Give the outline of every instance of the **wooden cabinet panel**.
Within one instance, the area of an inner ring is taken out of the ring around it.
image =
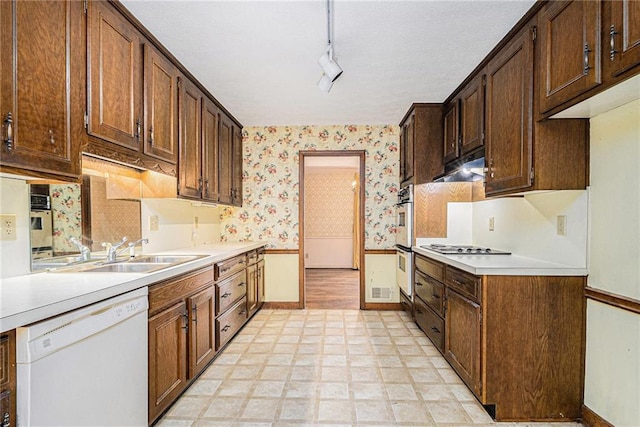
[[[414,166],[415,122],[415,112],[412,112],[402,126],[402,133],[400,151],[401,164],[400,168],[401,172],[400,179],[401,182],[408,180],[414,176]]]
[[[243,154],[242,133],[242,129],[234,125],[233,129],[232,152],[232,205],[237,206],[242,206],[243,190],[242,179],[243,181]]]
[[[487,114],[486,127],[486,155],[488,170],[485,179],[487,195],[497,192],[525,188],[531,185],[532,150],[533,140],[533,116],[532,112],[534,67],[533,58],[533,41],[531,27],[525,27],[514,39],[488,63],[487,70],[486,101]]]
[[[480,322],[481,310],[480,305],[447,288],[447,306],[445,324],[445,357],[478,399],[482,399],[481,376],[481,326]]]
[[[217,306],[217,314],[223,313],[240,298],[244,297],[248,293],[247,278],[247,271],[242,271],[231,277],[216,284]]]
[[[257,309],[260,309],[264,303],[265,299],[265,260],[261,260],[256,264],[257,268],[257,273],[258,277],[257,278],[258,282],[257,287],[258,294],[257,295],[258,300]]]
[[[443,127],[442,112],[442,104],[422,103],[413,103],[400,124],[401,133],[399,150],[400,160],[400,183],[402,187],[412,184],[417,185],[430,182],[436,177],[442,174],[444,169],[442,150]]]
[[[154,314],[158,311],[170,305],[186,298],[213,281],[213,268],[210,266],[197,271],[191,272],[177,278],[173,278],[150,286],[149,291],[149,313]]]
[[[219,190],[219,202],[225,204],[232,204],[233,200],[233,177],[232,173],[233,145],[233,122],[224,114],[220,114],[218,140],[219,148],[218,154]]]
[[[188,317],[186,303],[182,301],[157,314],[149,319],[149,422],[151,423],[177,398],[186,387],[187,383],[187,341]]]
[[[459,118],[458,101],[456,100],[450,104],[445,113],[444,118],[444,163],[447,163],[459,157]]]
[[[214,267],[215,269],[215,281],[221,280],[234,274],[245,269],[246,263],[246,255],[244,254],[223,261],[217,262]]]
[[[247,289],[246,293],[247,305],[247,317],[251,317],[251,315],[257,311],[258,301],[258,275],[257,266],[254,264],[247,267]]]
[[[484,122],[485,102],[484,98],[485,80],[485,75],[479,75],[460,93],[460,126],[461,142],[460,147],[461,155],[467,154],[481,147],[484,143]]]
[[[210,286],[187,299],[187,305],[190,309],[189,314],[189,379],[194,378],[205,368],[215,355],[215,335],[216,331],[215,322],[215,303],[216,301],[214,287]]]
[[[445,332],[444,320],[439,316],[425,303],[419,298],[414,298],[414,312],[415,320],[418,325],[432,342],[438,348],[440,352],[444,352]]]
[[[445,265],[439,262],[416,254],[415,259],[415,268],[419,270],[426,275],[430,276],[439,281],[444,283],[445,269]]]
[[[179,154],[179,195],[183,197],[200,198],[202,193],[203,187],[202,177],[201,124],[202,102],[203,96],[200,90],[191,82],[185,78],[180,78],[180,118],[179,125],[180,129]]]
[[[144,80],[145,102],[144,100],[146,132],[143,153],[175,164],[177,160],[178,140],[178,80],[179,72],[176,66],[174,65],[151,45],[147,43],[144,47],[145,61]]]
[[[444,285],[432,278],[421,273],[420,271],[416,270],[415,275],[415,294],[418,296],[437,313],[442,317],[444,314]]]
[[[89,110],[88,133],[110,142],[139,151],[144,124],[142,107],[143,101],[142,85],[143,75],[142,37],[132,25],[118,12],[105,2],[90,1],[88,15],[89,82],[88,86]]]
[[[16,360],[15,337],[15,329],[2,334],[0,337],[0,425],[5,426],[16,425]]]
[[[82,3],[74,1],[2,1],[0,5],[0,57],[2,65],[0,69],[1,86],[0,109],[2,128],[2,146],[0,150],[0,164],[7,167],[21,169],[74,179],[80,175],[80,153],[81,138],[84,131],[82,122],[85,84],[84,64],[85,48],[83,33],[84,13]]]
[[[541,12],[539,19],[539,31],[541,51],[540,111],[545,112],[577,96],[601,83],[601,4],[600,0],[586,1],[573,0],[552,2]]]
[[[247,317],[246,298],[243,298],[226,312],[218,317],[216,321],[217,331],[217,341],[218,339],[217,348],[218,350],[226,344],[235,334],[246,321]]]
[[[633,0],[615,0],[610,2],[611,14],[611,24],[609,28],[608,40],[609,50],[608,55],[603,55],[603,59],[605,66],[611,76],[617,76],[634,67],[640,65],[640,2]]]
[[[204,97],[202,109],[202,149],[203,157],[202,174],[204,182],[204,189],[202,199],[213,202],[218,202],[219,197],[218,194],[219,190],[218,175],[218,124],[220,111],[210,99]]]
[[[480,302],[481,279],[480,277],[473,275],[447,265],[446,270],[445,281],[446,285],[454,289],[463,295],[477,302]]]

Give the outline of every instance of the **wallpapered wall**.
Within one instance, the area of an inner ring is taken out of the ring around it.
[[[320,168],[306,166],[305,171],[305,238],[349,238],[353,237],[354,211],[354,194],[352,185],[357,169],[346,169]]]
[[[395,205],[398,186],[398,150],[399,130],[398,126],[347,125],[326,126],[277,126],[245,128],[243,134],[243,208],[225,207],[221,209],[221,241],[234,241],[261,240],[268,242],[266,248],[289,249],[298,249],[299,155],[299,150],[365,150],[365,249],[390,249],[395,243]]]

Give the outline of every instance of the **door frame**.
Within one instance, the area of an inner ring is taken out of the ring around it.
[[[366,150],[341,150],[337,151],[327,150],[314,151],[308,150],[300,150],[299,155],[299,248],[298,254],[299,260],[299,295],[298,308],[304,309],[306,305],[305,284],[304,229],[304,179],[305,157],[359,157],[359,210],[358,214],[360,219],[358,233],[360,238],[359,263],[359,293],[360,309],[365,310],[365,279],[364,275],[365,267],[365,225],[364,220],[365,204],[365,177],[364,179]]]

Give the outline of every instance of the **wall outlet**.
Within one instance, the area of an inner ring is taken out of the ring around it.
[[[562,236],[566,235],[566,215],[558,215],[557,218],[557,235],[561,235]]]
[[[2,214],[0,217],[0,240],[17,240],[16,233],[16,214]]]
[[[495,225],[495,219],[492,215],[490,218],[489,216],[488,227],[489,231],[494,231]]]
[[[149,230],[152,231],[158,231],[159,229],[159,219],[158,215],[151,215],[153,216],[149,216]]]

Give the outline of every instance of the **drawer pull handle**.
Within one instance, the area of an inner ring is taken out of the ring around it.
[[[589,71],[591,68],[589,65],[589,54],[591,51],[588,44],[585,44],[584,47],[583,51],[584,57],[584,75],[587,75]]]
[[[431,330],[436,333],[439,334],[441,333],[438,328],[434,327],[432,327]]]
[[[421,314],[422,314],[422,311],[420,309],[416,309],[416,313]]]
[[[244,282],[242,282],[238,284],[238,287],[241,287],[246,286],[246,283]]]
[[[8,112],[5,119],[3,123],[5,128],[5,133],[4,144],[6,145],[6,149],[10,152],[13,148],[13,124],[12,113]]]
[[[421,282],[417,281],[416,284],[416,286],[423,286],[423,284]]]
[[[136,126],[134,136],[138,142],[140,141],[141,129],[141,120],[138,118],[136,122]]]
[[[609,35],[610,33],[610,60],[614,62],[615,56],[617,52],[615,49],[615,36],[619,33],[615,31],[615,26],[611,24]]]
[[[186,312],[182,314],[183,320],[183,325],[182,329],[184,329],[186,333],[187,332],[188,332],[189,327],[188,320],[188,312],[187,314]]]
[[[246,310],[243,310],[239,312],[238,315],[244,315],[246,314]]]
[[[223,332],[224,332],[228,331],[231,327],[231,326],[227,324],[227,325],[220,330]]]
[[[231,293],[229,292],[225,292],[222,296],[221,294],[221,299],[227,298],[227,297],[231,296]]]

